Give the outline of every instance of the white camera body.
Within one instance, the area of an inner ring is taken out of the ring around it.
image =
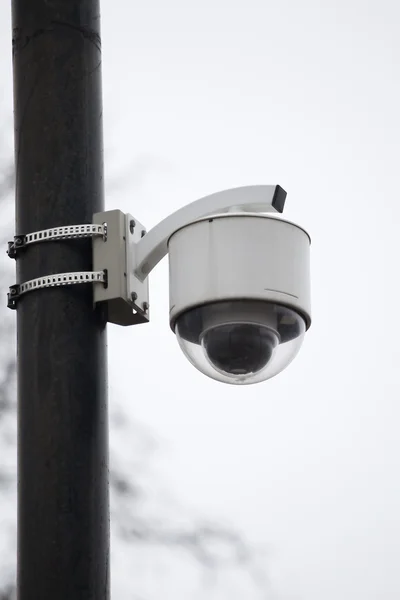
[[[243,213],[229,213],[201,219],[182,228],[172,235],[168,244],[170,283],[170,323],[185,354],[194,365],[207,375],[227,383],[255,383],[275,375],[289,364],[296,354],[311,322],[310,297],[310,238],[304,230],[291,222],[265,214]],[[206,330],[209,336],[213,330],[219,341],[213,340],[214,348],[221,356],[230,346],[233,356],[222,364],[220,356],[212,357],[202,341]],[[294,338],[283,340],[280,330],[280,321],[293,319]],[[202,319],[201,332],[196,340],[183,330],[189,327],[190,313],[193,320]],[[247,344],[247,355],[236,356]]]
[[[302,228],[278,217],[252,213],[228,213],[203,218],[180,229],[171,236],[168,243],[169,269],[170,319],[172,330],[179,314],[196,306],[230,300],[255,300],[268,303],[283,304],[299,312],[309,326],[311,321],[310,292],[310,238]]]

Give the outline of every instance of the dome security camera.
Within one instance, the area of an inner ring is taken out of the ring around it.
[[[310,238],[303,228],[276,215],[283,211],[286,194],[279,186],[251,186],[223,191],[201,199],[178,210],[145,234],[143,226],[130,216],[115,210],[96,214],[93,222],[107,224],[108,249],[101,239],[93,241],[94,270],[107,269],[108,287],[95,287],[95,302],[108,302],[109,321],[125,326],[149,321],[148,274],[165,255],[169,255],[170,301],[170,325],[183,352],[193,366],[205,375],[220,382],[243,385],[261,382],[276,375],[286,368],[295,357],[311,324],[310,291]]]
[[[237,212],[204,218],[188,225],[173,234],[169,241],[170,281],[170,324],[184,353],[192,364],[203,373],[221,382],[240,384],[258,383],[275,375],[288,366],[299,350],[310,323],[309,274],[309,253],[310,241],[306,232],[296,225],[269,215]]]

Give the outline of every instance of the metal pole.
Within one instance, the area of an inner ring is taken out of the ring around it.
[[[104,314],[93,310],[91,284],[31,291],[19,300],[17,309],[18,395],[18,569],[17,578],[18,600],[109,600],[108,417],[107,413],[106,322]],[[12,0],[16,184],[16,234],[24,234],[57,226],[90,223],[94,212],[103,211],[101,63],[99,0]],[[27,247],[17,258],[17,279],[19,283],[52,273],[92,270],[91,240],[43,242]]]

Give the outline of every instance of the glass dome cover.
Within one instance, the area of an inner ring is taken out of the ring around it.
[[[306,328],[304,319],[294,310],[281,305],[259,301],[238,300],[221,302],[200,306],[185,312],[178,317],[174,327],[180,347],[192,365],[206,375],[220,382],[235,384],[253,384],[271,378],[281,371],[294,359],[302,344]]]

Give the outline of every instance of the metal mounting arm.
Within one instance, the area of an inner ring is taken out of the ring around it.
[[[107,303],[108,321],[121,325],[131,325],[148,322],[149,318],[149,287],[148,274],[168,252],[168,242],[172,234],[184,226],[201,218],[227,212],[283,212],[286,193],[280,186],[266,185],[242,187],[226,190],[202,198],[183,207],[166,218],[147,233],[143,225],[131,215],[115,210],[93,214],[93,224],[103,228],[107,235],[102,237],[98,235],[93,238],[93,271],[107,272],[107,286],[94,286],[94,303],[102,302]]]
[[[168,249],[168,240],[173,233],[182,227],[205,216],[233,210],[251,212],[275,212],[282,213],[287,193],[278,185],[261,185],[259,186],[247,186],[226,190],[204,197],[185,206],[170,215],[154,227],[141,239],[135,244],[134,253],[134,269],[136,277],[142,282],[152,270],[167,253]]]

